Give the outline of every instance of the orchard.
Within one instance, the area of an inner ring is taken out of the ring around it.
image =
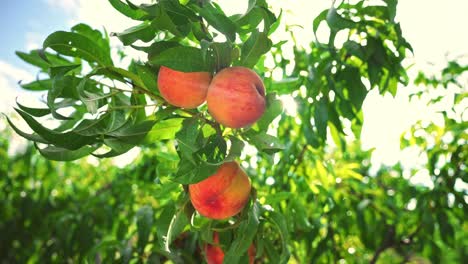
[[[16,53],[22,60],[37,70],[37,79],[31,82],[18,82],[22,89],[42,93],[42,107],[27,105],[18,97],[14,113],[4,114],[7,125],[0,134],[0,263],[292,263],[464,263],[468,258],[467,196],[467,65],[452,59],[437,73],[410,73],[410,59],[414,52],[397,18],[397,0],[369,1],[330,1],[330,6],[313,19],[312,31],[303,33],[314,38],[307,46],[300,45],[295,28],[306,25],[288,25],[286,12],[272,7],[274,1],[250,0],[242,14],[228,14],[221,0],[160,0],[138,5],[128,0],[108,0],[112,7],[138,24],[121,32],[110,32],[81,23],[66,31],[56,31],[47,36],[39,49]],[[443,107],[437,113],[439,122],[416,122],[400,136],[401,150],[416,151],[423,162],[407,165],[403,159],[391,166],[373,164],[373,150],[363,149],[361,132],[367,120],[363,105],[369,94],[396,96],[402,90],[408,91],[410,100],[424,100],[428,106]],[[12,155],[8,147],[18,135],[29,142],[24,151]],[[130,159],[131,152],[137,156],[127,165],[119,167],[118,158]],[[426,173],[429,185],[412,180]],[[136,59],[125,52],[130,49],[144,55]],[[439,105],[444,96],[450,97],[449,104]],[[110,44],[118,38],[120,50]]]

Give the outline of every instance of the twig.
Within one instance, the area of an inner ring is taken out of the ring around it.
[[[395,238],[394,240],[395,232],[395,226],[391,225],[387,231],[386,235],[383,240],[380,246],[376,251],[374,254],[373,258],[371,259],[370,264],[375,264],[379,257],[382,252],[389,248],[393,247],[395,243]]]

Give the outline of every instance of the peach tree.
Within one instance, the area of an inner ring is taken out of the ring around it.
[[[358,142],[349,142],[345,135],[359,137],[363,121],[362,104],[368,92],[373,89],[395,95],[399,84],[407,84],[409,80],[402,63],[411,47],[406,41],[395,18],[397,1],[387,0],[378,5],[364,1],[336,3],[313,20],[313,36],[321,26],[328,31],[328,40],[320,42],[317,37],[307,48],[299,47],[292,32],[289,40],[275,41],[275,33],[292,27],[281,20],[282,12],[273,12],[266,0],[250,0],[244,13],[227,16],[218,2],[203,0],[161,0],[151,4],[134,5],[130,0],[108,0],[114,9],[140,23],[122,32],[102,32],[80,23],[67,31],[57,31],[45,38],[42,49],[17,53],[20,58],[39,69],[37,81],[20,85],[25,89],[46,92],[42,109],[18,103],[15,110],[33,132],[22,131],[9,117],[8,121],[15,132],[33,142],[38,152],[47,159],[66,162],[90,156],[104,160],[124,154],[138,146],[142,157],[134,167],[120,172],[115,168],[91,169],[94,178],[104,177],[108,182],[91,194],[82,188],[82,200],[98,201],[89,214],[70,221],[76,227],[68,238],[62,229],[53,231],[64,235],[63,244],[68,245],[78,237],[80,248],[46,247],[63,259],[111,262],[115,261],[160,263],[169,260],[176,263],[250,263],[254,262],[285,263],[292,259],[300,263],[335,262],[346,258],[344,251],[355,237],[365,259],[375,262],[385,248],[397,248],[395,237],[416,237],[419,231],[401,228],[393,208],[382,201],[376,210],[369,210],[373,200],[386,199],[368,190],[380,184],[379,180],[365,182],[369,153],[360,151]],[[125,53],[111,49],[109,38],[118,38],[122,44],[145,55],[124,64]],[[287,96],[298,106],[294,117],[284,111],[280,97]],[[92,223],[101,223],[110,235],[94,231]],[[293,58],[284,56],[283,51],[292,46]],[[272,73],[279,69],[282,75],[280,80],[273,78]],[[103,221],[109,216],[117,216],[113,223]],[[404,188],[413,190],[404,182],[398,182]],[[105,170],[116,177],[110,179]],[[137,219],[133,226],[129,217]],[[264,62],[269,58],[273,65]]]

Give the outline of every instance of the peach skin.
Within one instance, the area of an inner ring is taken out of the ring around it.
[[[163,98],[170,104],[178,107],[190,109],[197,107],[205,102],[208,88],[212,77],[210,73],[206,72],[182,72],[171,69],[161,65],[158,76],[158,88]]]
[[[215,120],[219,123],[227,127],[234,128],[241,128],[255,123],[263,114],[266,106],[264,85],[261,79],[253,70],[243,67],[230,67],[222,70],[215,75],[208,89],[207,100],[208,110]]]
[[[195,209],[202,215],[208,218],[221,220],[222,219],[226,219],[239,213],[248,201],[251,189],[251,185],[250,180],[246,174],[237,162],[226,162],[219,167],[216,173],[202,181],[189,185],[189,192],[191,201]]]

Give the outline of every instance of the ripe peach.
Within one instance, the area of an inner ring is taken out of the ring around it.
[[[250,194],[251,186],[249,178],[237,162],[226,162],[219,167],[216,173],[204,180],[195,184],[189,185],[189,192],[192,204],[197,211],[204,216],[213,219],[226,219],[240,212],[247,202]]]
[[[206,72],[182,72],[171,69],[161,65],[158,76],[158,88],[163,98],[172,105],[184,108],[195,108],[202,104],[206,99],[207,91],[212,77],[210,73]]]
[[[204,248],[207,261],[207,264],[222,264],[224,259],[224,253],[221,247],[214,245],[210,244],[206,244]],[[249,247],[248,252],[249,260],[249,264],[253,264],[255,259],[255,248],[253,244]],[[219,237],[218,233],[215,232],[213,235],[213,239],[214,243],[219,244]]]
[[[215,75],[209,87],[207,97],[207,102],[208,110],[215,120],[226,127],[237,128],[245,127],[254,123],[261,117],[264,112],[266,104],[265,97],[265,90],[264,85],[261,79],[253,70],[243,67],[231,67],[222,70]]]

